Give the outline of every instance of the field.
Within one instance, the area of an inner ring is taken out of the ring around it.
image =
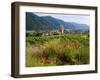
[[[89,33],[87,32],[85,33],[75,34],[71,34],[55,35],[46,36],[38,35],[34,35],[30,33],[27,33],[26,36],[26,67],[35,67],[39,66],[37,67],[44,66],[52,66],[69,65],[74,65],[89,64]]]

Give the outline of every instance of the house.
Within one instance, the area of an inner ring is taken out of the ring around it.
[[[64,29],[63,25],[60,25],[60,28],[56,30],[53,30],[49,32],[44,32],[43,35],[48,36],[58,34],[59,35],[64,33]]]

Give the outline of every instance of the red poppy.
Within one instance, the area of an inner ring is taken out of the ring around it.
[[[64,44],[64,48],[67,48],[67,46],[68,45]]]
[[[67,42],[64,43],[64,48],[67,48]]]
[[[79,46],[75,41],[72,45],[72,47],[77,49],[78,47],[79,49]]]
[[[41,62],[44,64],[50,64],[50,60],[45,60]]]

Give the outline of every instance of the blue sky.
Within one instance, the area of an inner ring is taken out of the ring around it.
[[[33,13],[39,16],[52,16],[52,17],[60,19],[67,22],[76,22],[77,23],[90,25],[90,16],[88,15],[83,15],[79,14],[81,15],[73,14],[57,14],[43,13]]]

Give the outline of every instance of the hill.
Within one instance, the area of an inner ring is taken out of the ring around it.
[[[36,31],[48,31],[52,30],[57,29],[61,26],[59,25],[63,25],[65,29],[78,30],[89,30],[89,26],[85,24],[81,24],[73,22],[66,22],[60,19],[55,18],[50,16],[39,16],[35,14],[30,12],[26,12],[26,30],[29,31],[35,30]]]

